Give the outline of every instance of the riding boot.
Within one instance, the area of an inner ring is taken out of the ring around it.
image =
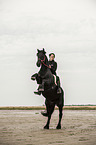
[[[57,81],[57,94],[61,94],[62,93],[60,85],[60,81]]]

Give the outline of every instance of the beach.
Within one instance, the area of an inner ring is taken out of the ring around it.
[[[0,145],[47,145],[95,145],[96,143],[96,110],[63,110],[62,127],[62,129],[60,130],[56,130],[56,126],[58,122],[58,114],[59,116],[58,110],[55,110],[52,116],[50,124],[50,129],[48,130],[44,130],[43,128],[46,123],[47,119],[47,118],[42,116],[41,114],[41,110],[0,110]]]

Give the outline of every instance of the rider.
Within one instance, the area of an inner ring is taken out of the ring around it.
[[[50,53],[49,56],[49,60],[48,64],[49,62],[49,67],[52,73],[52,74],[56,75],[57,66],[57,62],[54,61],[55,55],[54,53]]]
[[[56,74],[57,66],[57,62],[54,61],[55,57],[55,54],[54,53],[50,53],[49,56],[49,67],[51,71],[54,76],[55,80],[55,84],[58,86],[57,93],[57,94],[61,93],[60,82],[60,80],[58,76],[57,77],[57,82],[56,79]]]
[[[48,64],[51,71],[54,76],[55,80],[55,84],[58,86],[57,90],[57,94],[60,94],[61,92],[60,84],[60,80],[58,76],[57,77],[57,82],[56,79],[56,74],[57,66],[57,62],[54,61],[55,57],[55,54],[54,53],[50,53],[49,56],[49,60]],[[34,94],[41,95],[41,91],[39,91],[41,86],[39,85],[38,91],[33,93],[36,93]]]

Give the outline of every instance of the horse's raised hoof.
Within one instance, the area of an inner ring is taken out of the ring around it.
[[[57,129],[61,129],[61,125],[59,125],[55,128]]]
[[[48,117],[48,114],[46,110],[45,111],[41,111],[41,114],[46,117]]]
[[[39,95],[41,95],[41,92],[37,91],[38,92],[34,92],[34,94]]]
[[[36,80],[36,78],[31,76],[31,80],[34,80],[32,81]]]
[[[49,126],[46,125],[45,127],[44,125],[44,129],[49,129]]]

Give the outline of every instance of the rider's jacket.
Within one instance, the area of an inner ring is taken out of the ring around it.
[[[57,63],[53,60],[51,61],[49,61],[48,64],[52,66],[51,67],[50,69],[52,73],[52,74],[56,75],[57,65]]]

